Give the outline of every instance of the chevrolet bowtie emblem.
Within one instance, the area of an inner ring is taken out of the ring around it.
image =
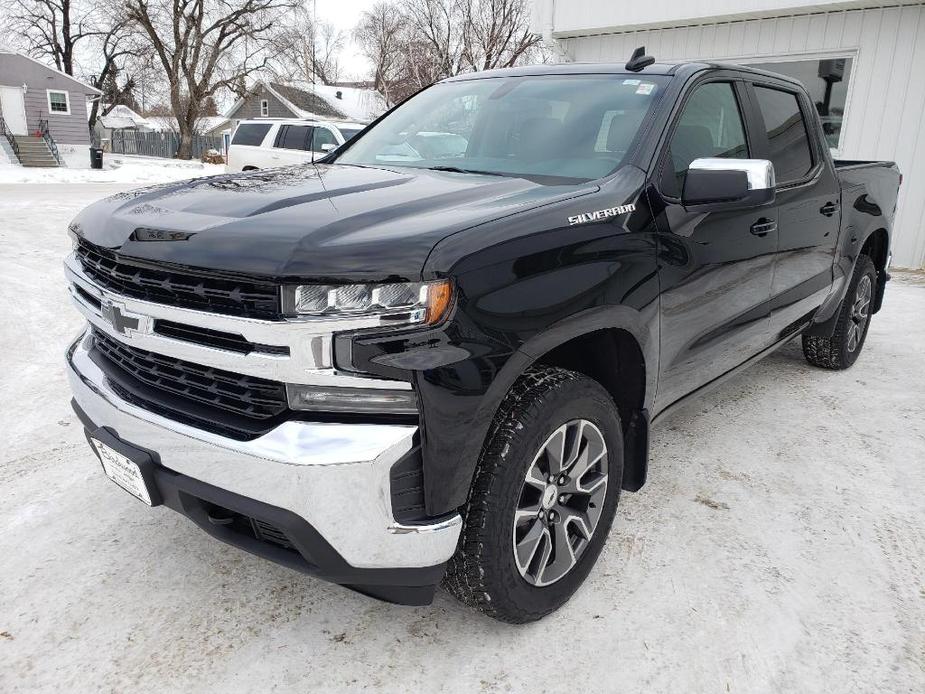
[[[101,301],[101,313],[103,318],[112,325],[113,329],[119,334],[124,335],[129,331],[135,331],[139,330],[140,322],[140,316],[130,314],[124,311],[123,307],[106,300]]]

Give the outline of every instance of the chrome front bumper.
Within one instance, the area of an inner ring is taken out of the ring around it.
[[[360,569],[433,567],[447,561],[455,551],[462,521],[458,514],[433,524],[408,526],[396,523],[391,512],[390,467],[412,448],[417,425],[347,424],[288,421],[253,441],[240,441],[223,437],[156,415],[121,399],[108,385],[104,374],[89,356],[92,338],[85,333],[68,349],[68,374],[75,401],[95,425],[110,427],[127,442],[156,452],[164,467],[199,481],[295,513],[315,529],[349,565]]]

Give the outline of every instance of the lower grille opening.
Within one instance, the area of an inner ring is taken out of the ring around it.
[[[250,521],[256,539],[283,547],[283,548],[295,551],[295,548],[284,531],[265,521],[251,518]]]
[[[130,347],[94,329],[94,346],[91,357],[104,372],[111,387],[124,399],[146,410],[225,436],[241,440],[256,438],[276,426],[290,414],[284,384],[220,370]]]
[[[298,554],[298,552],[286,533],[276,526],[266,521],[250,517],[214,504],[203,501],[209,522],[229,529],[235,532],[269,544],[275,545]]]

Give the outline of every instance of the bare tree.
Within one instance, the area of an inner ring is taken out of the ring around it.
[[[377,88],[391,105],[438,80],[465,72],[512,66],[536,59],[543,60],[541,37],[530,30],[528,0],[401,0],[397,3],[379,2],[362,15],[354,35],[362,50],[374,65],[374,80]]]
[[[132,79],[129,75],[121,88],[115,89],[115,79],[129,57],[137,54],[137,47],[132,40],[132,33],[122,7],[108,4],[105,0],[6,0],[4,6],[20,46],[34,57],[52,62],[59,70],[76,77],[85,77],[98,88],[109,84],[110,95],[115,93],[128,94],[132,88]],[[99,99],[92,104],[88,125],[92,130],[103,106]],[[108,98],[107,106],[114,106],[114,99]]]
[[[485,70],[513,66],[533,55],[542,44],[542,36],[531,31],[529,9],[526,0],[471,0],[459,3],[465,29],[464,36],[463,60],[472,70]]]
[[[104,91],[103,97],[93,101],[88,120],[89,129],[93,130],[102,108],[106,112],[119,103],[133,100],[135,81],[130,74],[122,87],[118,87],[117,80],[121,65],[125,63],[127,58],[138,53],[138,43],[131,31],[130,21],[122,13],[112,15],[103,24],[105,30],[98,32],[94,38],[99,45],[94,52],[99,62],[99,71],[92,80],[94,85]],[[132,103],[127,103],[131,107],[135,108]]]
[[[345,38],[343,32],[327,22],[317,22],[303,7],[290,14],[289,21],[283,24],[274,41],[274,56],[271,67],[273,73],[283,81],[321,82],[326,85],[335,83],[340,78],[340,54],[343,49]]]
[[[176,158],[187,159],[191,158],[193,133],[206,101],[222,89],[232,87],[252,74],[267,67],[269,60],[268,49],[276,20],[295,6],[293,0],[126,0],[128,16],[146,36],[160,63],[168,84],[169,100],[178,122],[179,140]]]
[[[368,10],[363,12],[354,31],[354,37],[363,54],[373,64],[373,78],[374,88],[382,95],[389,107],[398,102],[393,87],[399,83],[400,69],[405,59],[405,48],[406,38],[403,31],[404,23],[401,14],[396,12],[392,4],[380,0]]]
[[[34,57],[48,59],[60,70],[70,75],[75,75],[77,49],[82,42],[99,31],[96,19],[96,7],[88,0],[7,0],[3,3],[8,17],[12,36],[24,50]]]

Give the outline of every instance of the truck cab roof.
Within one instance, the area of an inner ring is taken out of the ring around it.
[[[624,63],[599,63],[579,62],[533,65],[509,68],[504,68],[454,76],[441,81],[446,83],[478,79],[488,79],[493,78],[556,75],[598,75],[605,74],[643,76],[675,76],[688,77],[695,73],[707,70],[731,70],[770,77],[803,87],[799,81],[783,75],[739,64],[708,61],[691,61],[674,63],[655,63],[637,71],[629,71]]]

